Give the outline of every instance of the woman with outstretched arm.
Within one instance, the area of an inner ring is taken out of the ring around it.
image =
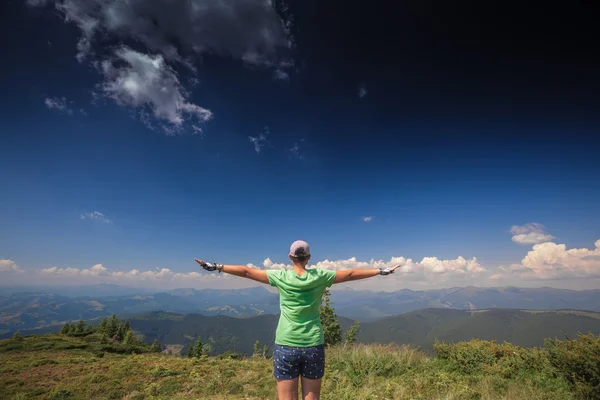
[[[380,275],[391,275],[399,266],[391,268],[357,269],[334,271],[318,268],[305,269],[311,257],[309,244],[303,241],[295,241],[290,248],[289,257],[293,264],[293,269],[262,270],[241,266],[210,263],[195,259],[198,264],[207,271],[218,271],[253,280],[276,287],[280,296],[280,317],[276,332],[273,358],[274,366],[274,376],[277,382],[277,389],[279,400],[298,400],[298,380],[301,375],[303,400],[316,400],[320,399],[321,379],[324,375],[325,358],[323,330],[320,320],[320,307],[324,291],[333,284],[368,278]]]

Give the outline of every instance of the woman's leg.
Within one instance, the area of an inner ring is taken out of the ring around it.
[[[298,378],[296,377],[295,379],[277,380],[277,391],[279,400],[298,400]]]
[[[309,379],[302,376],[301,380],[302,388],[302,392],[303,400],[320,400],[321,383],[322,379]]]

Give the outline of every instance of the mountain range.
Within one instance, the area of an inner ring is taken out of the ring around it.
[[[553,338],[576,337],[578,332],[600,334],[600,313],[568,310],[557,311],[539,310],[492,309],[471,311],[448,309],[425,309],[361,324],[358,341],[362,343],[383,343],[410,344],[429,351],[435,341],[450,342],[466,341],[476,338],[501,342],[508,341],[516,345],[527,347],[536,347],[544,345],[544,338]],[[131,328],[142,334],[147,343],[157,339],[174,352],[183,352],[199,337],[208,344],[212,353],[217,354],[230,350],[247,355],[251,354],[256,340],[272,347],[278,319],[278,315],[265,315],[242,319],[223,316],[210,317],[196,314],[180,315],[169,313],[150,313],[130,318]],[[343,317],[337,317],[344,333],[354,321]]]
[[[261,286],[244,289],[177,289],[161,292],[104,284],[100,285],[63,288],[42,288],[0,288],[0,335],[8,335],[17,330],[28,330],[56,327],[68,321],[81,319],[91,321],[115,313],[121,318],[146,312],[159,311],[182,314],[194,313],[206,316],[226,316],[242,318],[279,313],[278,295]],[[558,310],[565,309],[600,311],[600,290],[577,291],[551,288],[483,288],[471,287],[416,291],[406,289],[394,292],[373,292],[334,287],[332,301],[338,315],[365,323],[422,309],[433,308],[461,310],[502,309]]]

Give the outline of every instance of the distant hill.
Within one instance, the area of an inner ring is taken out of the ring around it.
[[[217,289],[175,289],[164,292],[117,295],[135,289],[114,285],[103,284],[70,289],[59,293],[35,292],[14,292],[5,288],[0,294],[0,335],[7,335],[17,330],[28,330],[59,326],[68,321],[83,319],[89,321],[115,313],[121,317],[148,312],[160,311],[184,314],[192,313],[213,316],[219,315],[244,318],[279,313],[278,294],[269,291],[263,286],[244,289],[221,290]],[[574,309],[600,311],[600,290],[577,291],[547,288],[530,289],[509,287],[505,288],[480,288],[472,287],[422,291],[401,290],[394,292],[382,292],[360,291],[334,287],[332,301],[338,315],[363,322],[371,322],[379,319],[422,309],[433,308],[468,310],[497,308],[502,309]],[[82,297],[70,297],[71,294],[87,293]]]
[[[362,324],[358,338],[360,343],[409,344],[429,350],[435,341],[449,342],[466,341],[476,338],[501,342],[508,341],[514,344],[529,347],[542,347],[544,338],[562,338],[566,335],[575,338],[578,332],[600,334],[600,313],[564,310],[560,311],[541,311],[498,309],[471,311],[444,309],[426,309]],[[241,319],[222,316],[213,317],[191,314],[185,316],[161,313],[151,313],[130,319],[133,329],[143,334],[147,342],[158,339],[165,344],[178,346],[183,349],[198,337],[202,338],[205,343],[211,343],[214,355],[227,350],[231,350],[244,354],[251,354],[254,342],[258,340],[263,344],[273,345],[278,316],[270,315]],[[354,322],[350,319],[338,317],[344,331]]]
[[[499,308],[500,309],[542,309],[546,310],[567,309],[576,309],[600,312],[600,290],[593,290],[577,291],[545,287],[541,288],[519,288],[515,287],[493,288],[480,288],[471,286],[434,290],[413,291],[407,289],[394,292],[378,292],[347,290],[334,292],[332,298],[337,313],[346,317],[363,321],[371,321],[375,319],[428,308],[445,308],[463,310]]]
[[[470,311],[446,309],[426,309],[386,318],[369,323],[362,324],[359,341],[365,343],[383,343],[412,344],[429,350],[435,341],[448,342],[466,341],[476,338],[501,342],[507,341],[519,346],[532,347],[543,346],[543,338],[555,338],[564,339],[564,335],[575,338],[578,332],[587,333],[587,332],[600,333],[600,313],[565,310],[558,311],[550,310],[539,311],[531,310],[497,309]]]

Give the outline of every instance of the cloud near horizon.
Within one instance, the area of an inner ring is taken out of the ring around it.
[[[495,268],[483,267],[475,256],[469,259],[462,257],[450,260],[444,260],[437,257],[425,257],[420,261],[402,257],[393,257],[388,260],[377,260],[361,261],[354,257],[344,260],[322,260],[308,266],[332,270],[339,270],[355,268],[382,268],[400,265],[396,273],[385,278],[361,281],[351,284],[355,288],[385,291],[393,291],[405,288],[422,289],[447,288],[457,286],[518,286],[524,283],[529,286],[536,282],[542,285],[559,282],[588,280],[592,282],[600,282],[600,240],[596,240],[594,249],[579,248],[567,249],[566,245],[549,242],[534,245],[520,263]],[[199,271],[180,273],[164,267],[147,270],[111,271],[101,264],[97,264],[89,268],[55,267],[40,269],[21,269],[13,260],[0,260],[0,273],[4,274],[2,281],[18,284],[79,284],[116,283],[130,286],[175,288],[182,287],[221,287],[226,288],[255,286],[254,282],[224,274],[218,274]],[[293,268],[291,264],[273,262],[270,258],[265,258],[261,267],[248,263],[249,267],[269,270],[285,268]]]

